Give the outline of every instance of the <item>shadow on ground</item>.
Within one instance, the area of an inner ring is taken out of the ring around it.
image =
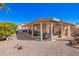
[[[67,44],[66,45],[73,48],[79,49],[79,46],[74,46],[70,43],[69,43]]]
[[[28,35],[27,33],[23,32],[17,32],[16,35],[17,40],[35,40],[37,41],[40,40],[35,37],[32,37],[32,35]]]

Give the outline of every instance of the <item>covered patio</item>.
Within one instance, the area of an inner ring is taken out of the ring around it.
[[[37,20],[33,22],[26,24],[27,29],[27,33],[32,35],[32,37],[39,37],[41,41],[45,40],[46,39],[53,41],[55,37],[56,38],[60,39],[63,38],[70,37],[72,33],[73,35],[74,31],[74,27],[75,25],[67,23],[63,21],[57,20],[59,19],[51,18],[45,18],[43,19]]]

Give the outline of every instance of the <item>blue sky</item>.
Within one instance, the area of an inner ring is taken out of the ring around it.
[[[12,22],[18,24],[30,22],[36,20],[40,18],[58,18],[64,21],[74,24],[77,22],[79,22],[79,4],[75,3],[75,4],[61,3],[57,4],[59,3],[48,3],[50,4],[44,3],[9,3],[11,4],[7,3],[6,5],[12,10],[10,11],[8,11],[8,13],[5,11],[0,10],[0,21],[7,21]]]

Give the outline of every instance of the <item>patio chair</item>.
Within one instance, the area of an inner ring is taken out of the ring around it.
[[[46,39],[50,39],[50,34],[45,32],[44,34],[43,32],[43,36],[44,40]]]

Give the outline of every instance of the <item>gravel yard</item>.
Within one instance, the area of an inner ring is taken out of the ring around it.
[[[15,36],[11,39],[13,40],[1,41],[0,42],[0,55],[3,56],[79,56],[79,49],[75,48],[73,48],[67,45],[69,42],[67,41],[42,41],[28,40],[16,40],[16,36]],[[18,44],[22,46],[22,50],[17,50],[17,48],[15,48],[17,45]]]
[[[11,40],[7,41],[1,41],[0,44],[0,55],[11,56],[9,55],[14,56],[21,56],[19,55],[24,56],[68,56],[77,55],[78,57],[79,53],[79,49],[73,48],[66,45],[68,42],[66,41],[41,41],[43,42],[39,41],[32,41],[18,40]],[[17,44],[21,45],[23,49],[22,50],[18,50],[15,48]]]

